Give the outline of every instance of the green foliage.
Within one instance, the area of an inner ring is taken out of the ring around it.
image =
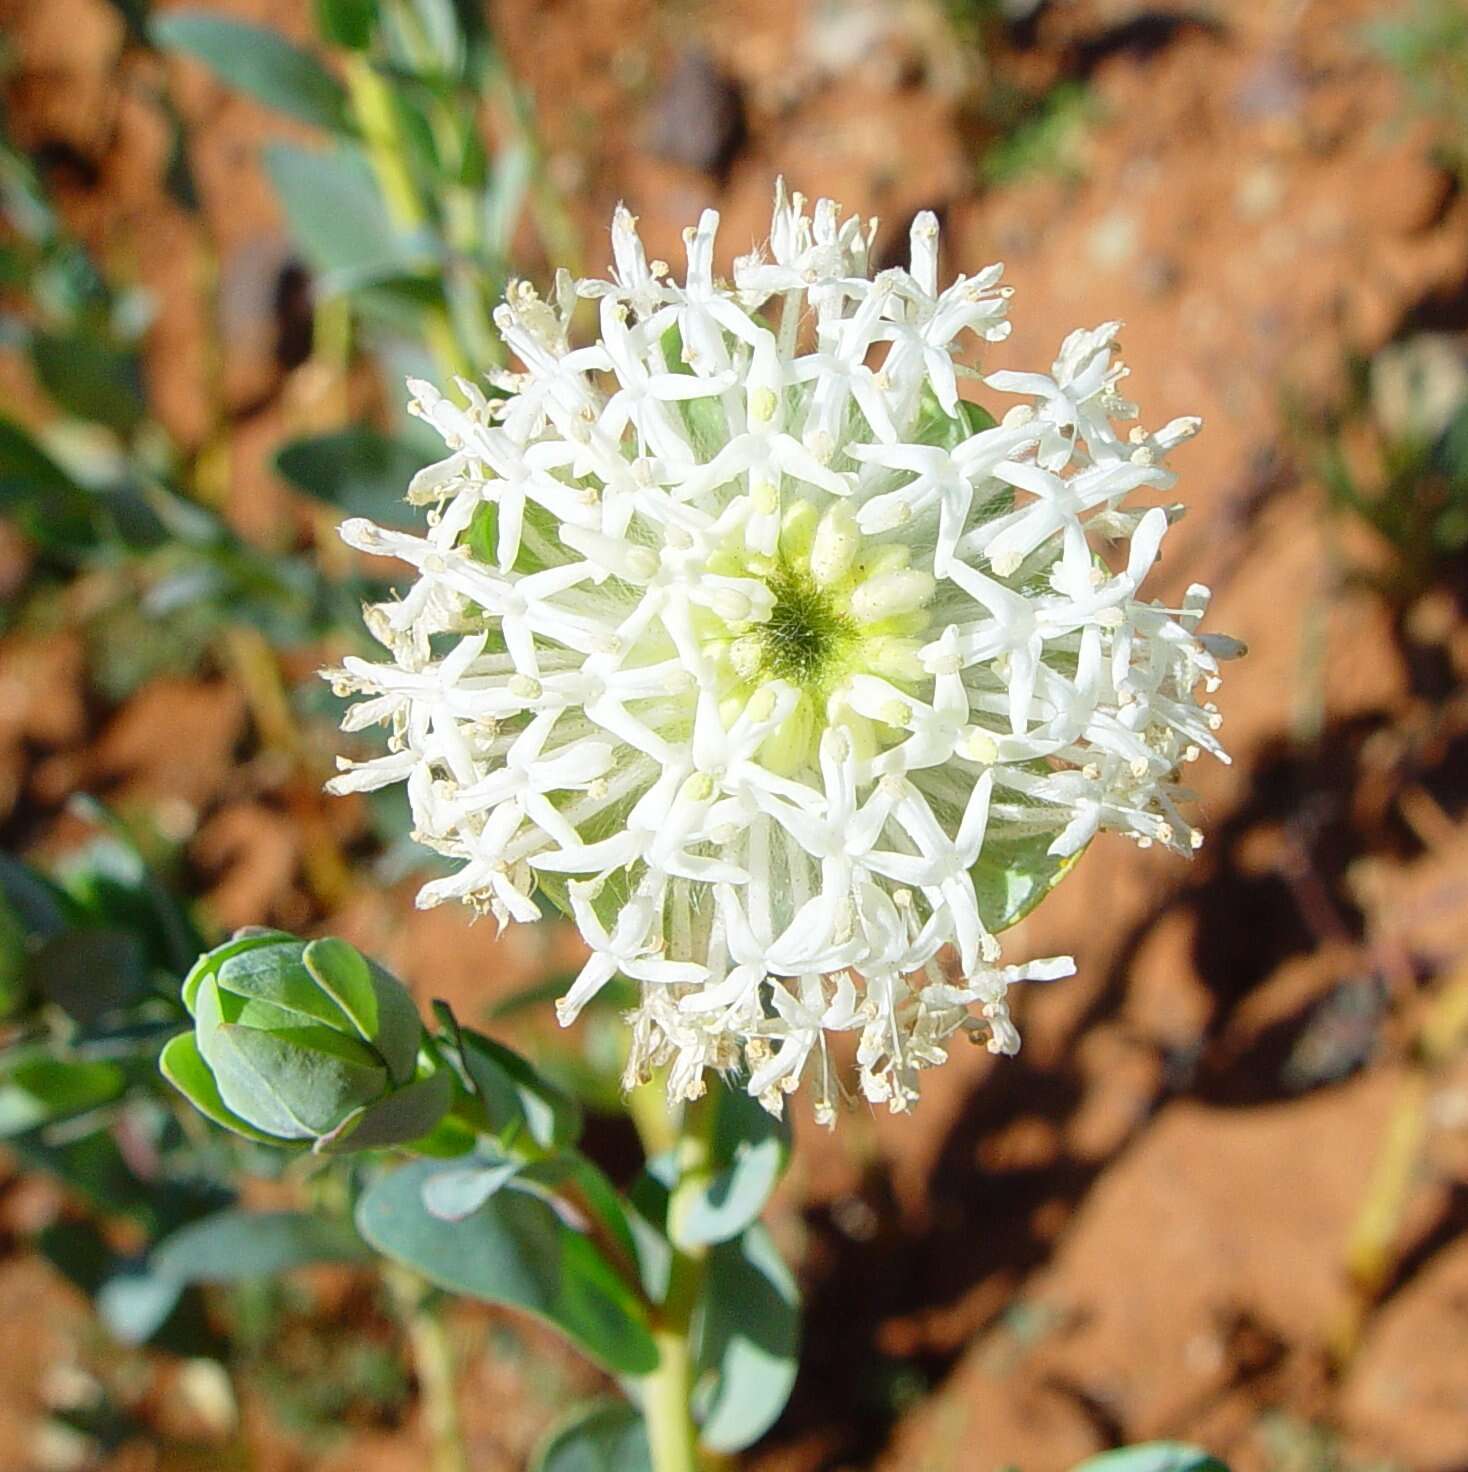
[[[583,1121],[578,1103],[511,1050],[479,1034],[461,1028],[446,1004],[436,1003],[435,1010],[444,1028],[449,1054],[458,1062],[464,1083],[481,1105],[485,1126],[505,1150],[514,1150],[526,1139],[541,1151],[553,1151],[573,1145],[580,1135]]]
[[[173,10],[152,20],[150,31],[153,42],[161,48],[179,51],[206,64],[224,80],[270,107],[306,123],[333,130],[346,128],[348,120],[346,91],[316,59],[268,28],[230,19],[210,11]]]
[[[57,881],[7,856],[0,856],[1,993],[8,998],[9,1030],[0,1054],[0,1131],[23,1166],[58,1177],[92,1216],[58,1222],[38,1235],[37,1248],[91,1299],[105,1327],[124,1343],[154,1342],[196,1355],[210,1347],[197,1301],[181,1280],[154,1272],[143,1254],[126,1254],[109,1247],[103,1224],[126,1221],[129,1235],[146,1245],[227,1204],[231,1194],[221,1180],[229,1157],[210,1144],[199,1150],[179,1131],[155,1063],[161,1043],[178,1022],[178,958],[199,948],[194,926],[145,863],[124,829],[94,804],[90,813],[104,827],[101,835],[75,853]]]
[[[711,1106],[706,1167],[680,1184],[674,1161],[654,1161],[630,1208],[591,1161],[576,1151],[580,1111],[520,1055],[464,1027],[439,1003],[439,1034],[414,1042],[419,1056],[437,1059],[436,1078],[457,1080],[449,1123],[473,1149],[447,1162],[436,1138],[397,1141],[425,1158],[385,1173],[371,1173],[356,1208],[356,1229],[371,1248],[449,1291],[517,1308],[547,1320],[596,1362],[621,1375],[646,1376],[659,1362],[652,1329],[658,1303],[669,1293],[668,1186],[679,1184],[679,1249],[706,1254],[706,1269],[693,1315],[692,1346],[703,1440],[712,1450],[731,1451],[752,1443],[773,1423],[791,1393],[799,1352],[799,1298],[793,1280],[757,1219],[788,1158],[788,1133],[739,1090],[721,1086]],[[341,941],[297,942],[276,932],[246,934],[200,958],[183,987],[202,1042],[185,1055],[202,1079],[235,1092],[240,1081],[202,1057],[222,1027],[249,1028],[319,1053],[329,1037],[379,1049],[399,1014],[374,967]],[[339,1224],[293,1213],[265,1216],[226,1211],[176,1232],[155,1249],[148,1266],[163,1279],[216,1281],[283,1270],[305,1260],[356,1260],[362,1244]],[[304,1093],[301,1070],[281,1050],[253,1057],[251,1108],[247,1130],[293,1140],[267,1114],[288,1095],[294,1117],[305,1118],[319,1103]],[[636,1424],[621,1413],[601,1411],[557,1433],[541,1456],[545,1466],[563,1465],[639,1445]],[[164,1062],[207,1115],[238,1129],[237,1103],[180,1074],[168,1054]],[[328,1085],[323,1111],[337,1110],[339,1050],[326,1049]],[[395,1077],[406,1078],[406,1046]],[[169,1049],[195,1044],[187,1033]]]
[[[701,1388],[694,1401],[703,1443],[715,1451],[734,1452],[751,1445],[773,1425],[788,1399],[797,1374],[800,1338],[798,1289],[764,1227],[754,1223],[738,1237],[712,1248],[695,1330],[694,1355]]]
[[[30,539],[59,558],[71,563],[104,539],[123,541],[122,529],[109,516],[107,502],[78,483],[20,426],[0,417],[0,512],[11,518]]]
[[[410,441],[382,433],[364,425],[353,425],[338,431],[292,440],[277,452],[276,465],[280,474],[300,491],[341,510],[345,515],[366,517],[382,524],[404,523],[418,514],[404,502],[404,489],[429,459]]]
[[[636,1410],[625,1401],[602,1399],[579,1406],[550,1432],[531,1458],[530,1472],[651,1472],[651,1455],[643,1420]]]
[[[43,1055],[9,1057],[0,1078],[0,1139],[98,1109],[121,1098],[128,1078],[120,1067],[106,1061],[81,1059],[67,1060]]]
[[[450,1291],[522,1309],[554,1325],[595,1361],[618,1373],[646,1375],[658,1361],[645,1305],[587,1235],[570,1227],[546,1197],[512,1181],[486,1199],[474,1213],[455,1223],[436,1218],[424,1203],[424,1186],[444,1166],[424,1160],[379,1177],[360,1200],[356,1221],[363,1236],[379,1251]]]
[[[799,1290],[764,1227],[752,1219],[735,1235],[719,1240],[707,1249],[701,1290],[693,1315],[692,1352],[697,1390],[693,1403],[702,1442],[715,1451],[732,1452],[750,1445],[774,1424],[790,1395],[798,1368],[800,1333]],[[669,1296],[673,1243],[683,1250],[699,1250],[699,1231],[688,1226],[708,1219],[704,1173],[679,1181],[676,1162],[663,1156],[651,1162],[631,1191],[645,1292],[656,1303]],[[720,1119],[728,1119],[726,1139],[732,1139],[747,1119],[741,1112],[726,1114],[722,1106],[712,1125],[710,1163],[714,1182],[721,1177]],[[720,1106],[742,1096],[721,1085]]]
[[[1367,27],[1368,44],[1399,73],[1415,110],[1433,121],[1437,129],[1436,145],[1442,164],[1468,182],[1468,12],[1458,0],[1414,0],[1391,18],[1378,21]]]
[[[478,8],[435,0],[316,0],[312,10],[323,43],[341,49],[342,84],[320,58],[268,31],[203,11],[171,12],[153,24],[157,42],[205,61],[226,81],[281,111],[322,128],[336,141],[330,151],[273,145],[264,159],[295,238],[325,293],[348,293],[353,305],[374,327],[427,341],[443,369],[461,372],[497,359],[501,352],[489,311],[505,280],[511,239],[527,203],[563,258],[572,234],[536,174],[537,150],[529,128],[527,107],[501,69]],[[511,135],[496,160],[485,152],[480,113],[491,98],[511,125]]]
[[[0,1127],[23,1167],[50,1171],[71,1189],[72,1214],[37,1244],[124,1340],[209,1348],[198,1285],[228,1283],[241,1303],[273,1276],[309,1262],[365,1263],[372,1248],[448,1289],[538,1314],[609,1371],[641,1378],[659,1362],[652,1327],[667,1305],[667,1216],[640,1214],[578,1146],[584,1123],[576,1089],[611,1110],[622,1103],[603,1061],[551,1077],[502,1043],[460,1026],[445,1008],[429,1031],[399,983],[343,943],[251,932],[211,951],[121,831],[110,831],[60,883],[8,862],[0,864],[0,1011],[11,1029],[0,1062]],[[431,0],[313,0],[320,50],[207,10],[171,10],[150,20],[146,4],[124,0],[129,41],[195,57],[243,93],[323,132],[317,147],[272,144],[263,159],[319,301],[339,298],[318,320],[343,323],[337,370],[359,345],[407,358],[428,347],[445,371],[487,367],[501,351],[490,317],[527,212],[555,258],[575,267],[573,238],[546,187],[523,99],[505,77],[478,6]],[[229,430],[226,407],[211,404],[210,442],[194,449],[172,443],[148,405],[138,350],[149,304],[108,280],[61,222],[28,161],[0,147],[0,197],[12,230],[0,251],[0,274],[19,305],[4,325],[49,403],[40,428],[0,421],[0,504],[36,547],[32,611],[87,574],[94,648],[132,651],[98,678],[116,695],[158,667],[164,649],[197,658],[220,632],[246,621],[274,644],[300,643],[355,618],[361,587],[324,578],[308,557],[244,544],[218,512],[208,465]],[[745,1446],[774,1422],[790,1391],[798,1341],[798,1294],[757,1220],[789,1159],[789,1132],[738,1091],[721,1090],[707,1170],[684,1184],[679,1245],[707,1258],[692,1332],[705,1440],[713,1450]],[[279,451],[278,470],[298,490],[341,511],[389,521],[421,456],[407,436],[356,427],[296,440]],[[595,1408],[551,1438],[538,1462],[551,1472],[634,1471],[648,1460],[639,1416],[619,1403]],[[288,1175],[331,1211],[244,1212],[228,1184],[247,1170]],[[192,208],[183,125],[160,80],[174,196]],[[307,1146],[354,1156],[337,1164],[288,1153]],[[984,422],[968,408],[941,433],[970,433]],[[502,151],[487,153],[482,122],[491,105]],[[496,532],[488,509],[475,533],[489,557]],[[599,1038],[616,1028],[608,988]]]
[[[183,983],[183,1000],[196,1022],[195,1034],[172,1041],[161,1060],[166,1076],[210,1118],[251,1138],[270,1137],[282,1143],[309,1143],[319,1152],[358,1150],[402,1143],[424,1136],[444,1117],[452,1098],[452,1078],[431,1062],[418,1063],[423,1029],[412,999],[396,980],[339,939],[300,942],[282,932],[243,932],[200,959]]]
[[[44,942],[36,949],[31,965],[37,994],[64,1009],[76,1022],[90,1026],[118,1008],[142,998],[149,986],[148,965],[140,937],[126,930],[91,928],[67,931]]]
[[[41,1230],[36,1245],[44,1258],[93,1301],[99,1317],[114,1338],[125,1344],[141,1344],[152,1341],[182,1353],[198,1353],[207,1346],[205,1331],[197,1313],[197,1296],[189,1293],[182,1282],[154,1274],[143,1259],[122,1255],[111,1248],[92,1222],[62,1219]]]
[[[525,1162],[518,1159],[505,1159],[486,1164],[471,1164],[441,1171],[431,1176],[423,1186],[423,1202],[430,1214],[442,1221],[457,1222],[471,1216],[500,1189],[507,1184],[524,1169]]]
[[[62,410],[78,419],[99,423],[125,437],[141,426],[148,412],[139,357],[135,350],[100,340],[91,332],[75,331],[66,334],[39,332],[30,339],[30,358],[40,383]]]
[[[1079,857],[1079,853],[1061,857],[1051,854],[1049,848],[1055,836],[1054,828],[1047,828],[1033,835],[986,842],[984,849],[971,873],[980,912],[987,927],[996,933],[1017,923],[1032,911],[1066,875]]]
[[[368,164],[358,151],[344,148],[334,153],[276,143],[265,151],[264,164],[279,197],[294,239],[326,292],[349,290],[389,279],[424,264],[426,241],[413,239],[395,225],[381,197]]]
[[[315,11],[318,30],[328,43],[357,51],[366,50],[371,44],[377,23],[377,0],[316,0]]]
[[[741,1089],[718,1084],[714,1098],[716,1113],[711,1139],[709,1171],[684,1198],[678,1233],[681,1243],[697,1246],[733,1241],[757,1221],[788,1162],[791,1143],[788,1121],[774,1117]]]
[[[323,1263],[363,1263],[371,1256],[366,1246],[347,1222],[303,1211],[256,1212],[230,1208],[179,1228],[155,1247],[148,1263],[155,1275],[182,1283],[232,1283],[243,1279],[271,1277],[302,1266]]]
[[[1296,409],[1297,432],[1312,454],[1332,512],[1368,525],[1386,555],[1380,566],[1351,568],[1352,576],[1370,585],[1403,608],[1444,573],[1448,561],[1468,550],[1468,360],[1453,341],[1426,333],[1386,348],[1371,361],[1355,360],[1348,364],[1348,387],[1341,400],[1313,422]]]
[[[1098,111],[1092,93],[1081,83],[1064,83],[1037,97],[1019,93],[1001,93],[994,109],[1000,135],[986,147],[979,165],[980,178],[988,185],[999,186],[1037,177],[1074,181],[1084,175],[1083,148]]]

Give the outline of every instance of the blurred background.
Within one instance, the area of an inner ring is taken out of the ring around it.
[[[401,489],[432,451],[402,414],[402,376],[473,372],[499,357],[490,311],[509,276],[605,270],[611,207],[626,199],[653,254],[681,262],[680,230],[711,203],[722,211],[722,266],[764,236],[774,175],[882,220],[892,262],[918,209],[942,216],[945,274],[1006,261],[1016,330],[987,365],[1043,367],[1069,329],[1116,318],[1146,422],[1201,413],[1207,431],[1176,460],[1190,514],[1171,538],[1154,596],[1175,600],[1196,579],[1216,588],[1212,625],[1249,642],[1219,694],[1233,766],[1196,767],[1209,842],[1191,865],[1103,838],[1008,947],[1017,956],[1074,951],[1079,976],[1024,998],[1017,1060],[964,1050],[927,1078],[915,1118],[852,1112],[828,1135],[796,1111],[797,1158],[770,1219],[807,1299],[807,1344],[791,1406],[742,1465],[762,1471],[1054,1472],[1109,1444],[1170,1436],[1203,1442],[1242,1472],[1451,1472],[1468,1464],[1468,987],[1468,7],[1445,0],[298,0],[215,0],[206,13],[143,0],[0,0],[0,1325],[0,1468],[413,1470],[431,1465],[432,1406],[457,1397],[474,1472],[520,1469],[556,1412],[597,1380],[548,1330],[498,1310],[462,1305],[427,1329],[408,1285],[349,1264],[189,1287],[158,1271],[151,1247],[244,1187],[252,1204],[317,1202],[334,1184],[210,1135],[155,1083],[157,1042],[178,1028],[177,979],[200,946],[245,923],[342,934],[471,1019],[540,1056],[596,1110],[591,1147],[613,1172],[631,1150],[616,1091],[618,1023],[610,1010],[559,1036],[547,1000],[579,962],[576,938],[553,921],[507,932],[411,904],[425,871],[399,799],[325,799],[320,786],[350,742],[316,669],[361,646],[357,612],[376,570],[345,554],[331,531],[344,512],[402,521]]]

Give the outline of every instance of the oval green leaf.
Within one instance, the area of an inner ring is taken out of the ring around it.
[[[265,150],[265,165],[285,211],[292,237],[313,270],[332,279],[327,288],[339,290],[401,273],[408,264],[422,259],[424,251],[394,229],[365,160],[352,151],[322,152],[278,144]]]
[[[637,1375],[649,1374],[659,1359],[645,1308],[588,1237],[568,1226],[546,1199],[510,1184],[495,1192],[475,1213],[456,1223],[439,1220],[424,1206],[424,1187],[433,1174],[446,1168],[440,1162],[418,1161],[378,1178],[359,1201],[356,1223],[363,1237],[379,1252],[411,1268],[447,1290],[524,1310],[554,1325],[588,1355],[615,1373]]]
[[[790,1133],[788,1122],[774,1117],[740,1088],[719,1084],[711,1153],[713,1169],[709,1179],[694,1189],[680,1194],[679,1219],[675,1227],[680,1245],[693,1246],[730,1241],[759,1218],[789,1159]]]
[[[231,1208],[186,1225],[163,1240],[152,1252],[148,1265],[153,1273],[180,1282],[226,1283],[255,1278],[264,1278],[307,1265],[325,1263],[359,1263],[371,1260],[368,1249],[349,1223],[308,1212],[253,1212]]]
[[[178,51],[204,63],[225,82],[268,106],[308,124],[336,131],[348,127],[347,92],[314,58],[273,30],[204,11],[174,10],[153,20],[150,29],[153,41],[162,49]]]
[[[554,1428],[536,1450],[530,1464],[530,1472],[651,1472],[651,1455],[643,1419],[635,1408],[623,1400],[602,1399],[575,1408],[567,1419]]]
[[[798,1289],[767,1231],[756,1223],[735,1240],[719,1244],[710,1251],[696,1331],[695,1359],[701,1381],[707,1375],[707,1392],[694,1396],[702,1442],[714,1451],[731,1453],[751,1445],[773,1425],[791,1394],[798,1367],[800,1333]]]
[[[225,1104],[213,1074],[199,1053],[195,1033],[189,1032],[174,1037],[163,1048],[159,1060],[160,1071],[198,1111],[211,1121],[239,1135],[257,1142],[290,1148],[288,1143],[262,1131],[240,1118]]]
[[[281,476],[303,493],[336,507],[348,515],[365,517],[386,525],[409,525],[418,521],[420,513],[406,503],[405,494],[412,479],[430,460],[410,441],[384,434],[367,426],[358,425],[320,435],[298,438],[285,445],[277,454],[276,467]]]

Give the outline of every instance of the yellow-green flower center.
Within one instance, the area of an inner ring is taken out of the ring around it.
[[[782,561],[764,581],[775,602],[770,617],[753,635],[760,647],[760,670],[766,677],[784,679],[813,695],[824,694],[834,668],[838,667],[862,635],[854,619],[840,610],[832,594],[816,585],[807,568],[799,568]]]
[[[894,723],[873,722],[854,713],[841,699],[842,687],[853,675],[870,674],[909,689],[927,679],[917,656],[930,620],[927,606],[935,585],[930,574],[911,567],[911,552],[905,544],[864,540],[843,503],[835,503],[822,515],[809,501],[799,500],[785,510],[774,557],[749,551],[736,536],[707,564],[710,575],[756,582],[763,588],[759,616],[730,622],[707,609],[699,622],[705,650],[723,675],[721,712],[731,723],[760,689],[778,679],[800,692],[794,711],[761,750],[761,759],[774,770],[789,773],[815,761],[821,731],[836,718],[854,727],[853,738],[866,747],[887,745],[903,736]]]

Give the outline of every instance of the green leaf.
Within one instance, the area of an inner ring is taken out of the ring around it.
[[[432,1175],[445,1169],[441,1163],[420,1160],[377,1179],[358,1203],[357,1223],[363,1237],[381,1253],[416,1270],[445,1289],[528,1311],[557,1327],[592,1358],[618,1374],[645,1375],[655,1367],[658,1357],[644,1306],[584,1233],[567,1226],[548,1201],[511,1183],[491,1196],[474,1214],[454,1224],[436,1219],[423,1203],[423,1188]]]
[[[696,1189],[681,1193],[677,1236],[682,1246],[724,1242],[736,1237],[759,1217],[789,1158],[790,1136],[788,1123],[776,1119],[742,1089],[719,1083],[711,1153],[713,1175]]]
[[[324,1263],[358,1263],[370,1260],[370,1252],[349,1223],[308,1212],[283,1211],[262,1213],[230,1208],[185,1226],[171,1234],[154,1249],[149,1260],[152,1272],[175,1281],[225,1283],[272,1276],[305,1265]]]
[[[400,273],[407,264],[423,259],[423,249],[397,232],[387,214],[368,165],[357,153],[345,151],[322,152],[280,144],[265,149],[264,163],[284,209],[293,238],[313,270],[326,278],[326,290],[341,290]]]
[[[317,1025],[267,1031],[245,1022],[221,1025],[211,1038],[201,1040],[201,1049],[214,1070],[224,1101],[234,1112],[287,1139],[329,1135],[358,1110],[380,1099],[389,1086],[386,1071],[361,1043]]]
[[[0,893],[11,907],[29,935],[39,938],[46,938],[60,934],[76,921],[71,901],[67,894],[37,870],[8,854],[0,853]]]
[[[569,1205],[574,1197],[573,1211],[579,1216],[582,1212],[589,1213],[604,1234],[603,1241],[609,1238],[615,1243],[628,1273],[642,1279],[638,1247],[622,1198],[600,1168],[577,1150],[567,1148],[546,1158],[528,1163],[519,1172],[523,1180],[546,1188]]]
[[[288,933],[263,927],[250,927],[238,929],[228,941],[199,956],[185,977],[182,985],[181,994],[184,1005],[191,1015],[195,1013],[198,995],[206,979],[215,976],[229,959],[269,940],[300,946],[304,944]]]
[[[167,1079],[203,1115],[215,1123],[237,1134],[260,1143],[283,1146],[285,1142],[258,1129],[235,1114],[224,1102],[213,1074],[200,1055],[194,1033],[188,1031],[173,1038],[164,1046],[159,1061],[160,1070]]]
[[[523,212],[527,195],[533,181],[535,158],[530,144],[524,138],[515,138],[496,151],[493,169],[484,196],[483,208],[484,236],[486,247],[496,261],[506,261],[509,257],[516,228]]]
[[[314,1023],[338,1033],[346,1047],[331,1049],[351,1061],[376,1063],[364,1050],[369,1049],[385,1064],[394,1083],[407,1084],[414,1076],[423,1027],[411,996],[397,980],[340,939],[326,938],[304,943],[285,937],[268,945],[246,936],[208,954],[184,984],[185,1002],[192,1007],[198,1002],[205,973],[212,969],[226,997],[221,999],[226,1021],[238,1021],[276,1032]],[[228,998],[246,999],[250,1006],[243,1011]]]
[[[371,44],[378,18],[377,0],[315,0],[317,27],[326,41],[352,50],[366,50]]]
[[[121,1265],[99,1285],[95,1295],[95,1304],[98,1314],[114,1337],[125,1344],[139,1345],[148,1341],[163,1328],[177,1307],[186,1285],[148,1270],[145,1265]]]
[[[443,1221],[458,1222],[471,1215],[523,1168],[523,1162],[516,1160],[503,1160],[485,1165],[473,1165],[441,1171],[429,1177],[424,1185],[423,1196],[425,1207],[435,1217]]]
[[[382,1028],[381,1003],[367,959],[346,941],[333,937],[311,940],[304,948],[301,959],[308,973],[337,1004],[365,1041],[374,1041]]]
[[[306,123],[332,130],[342,130],[348,127],[347,92],[315,58],[270,29],[203,11],[174,10],[153,20],[150,32],[156,45],[191,56],[213,69],[225,83],[244,91],[266,105]]]
[[[919,442],[953,449],[973,435],[996,426],[997,421],[984,407],[976,403],[959,399],[957,416],[950,416],[943,409],[930,385],[925,384],[920,399],[919,414],[913,438]]]
[[[140,939],[153,963],[182,975],[206,947],[184,904],[157,875],[129,827],[103,803],[86,794],[76,794],[68,803],[68,810],[102,830],[96,838],[67,856],[58,866],[58,874],[79,909],[97,926],[130,932]]]
[[[574,1143],[580,1137],[583,1121],[579,1105],[514,1051],[474,1031],[461,1028],[448,1006],[438,1001],[434,1009],[446,1029],[470,1085],[484,1106],[491,1131],[508,1147],[524,1130],[542,1149],[560,1150]]]
[[[443,1069],[409,1082],[347,1120],[315,1147],[325,1152],[352,1151],[409,1144],[430,1133],[445,1116],[453,1101],[453,1081],[450,1073]]]
[[[128,1216],[151,1239],[226,1204],[229,1195],[220,1187],[198,1178],[172,1177],[143,1181],[131,1169],[110,1129],[98,1128],[82,1134],[79,1129],[59,1132],[60,1140],[48,1140],[37,1134],[18,1136],[9,1144],[28,1169],[43,1171],[63,1181],[84,1200],[104,1212]]]
[[[366,426],[357,425],[322,435],[299,438],[285,445],[276,456],[276,470],[297,489],[350,515],[366,517],[381,524],[400,525],[416,521],[419,514],[405,502],[405,493],[414,475],[431,459],[409,441],[385,435]]]
[[[1203,1450],[1183,1443],[1169,1442],[1154,1442],[1117,1449],[1089,1458],[1075,1468],[1072,1472],[1228,1472],[1226,1465]]]
[[[446,78],[458,76],[463,65],[465,38],[455,0],[413,0],[412,6],[428,52],[427,66]],[[469,12],[473,7],[463,7]]]
[[[1097,104],[1090,90],[1082,82],[1064,82],[1037,96],[1018,92],[1010,106],[1018,105],[1009,128],[981,154],[979,172],[982,182],[995,187],[1025,178],[1054,177],[1077,182],[1085,173],[1084,145],[1086,136],[1097,116]]]
[[[7,1020],[23,1009],[29,997],[27,978],[29,955],[27,930],[20,916],[4,896],[0,893],[0,1022]]]
[[[9,1137],[113,1103],[123,1095],[127,1080],[124,1070],[112,1062],[32,1056],[8,1066],[0,1083],[0,1138]]]
[[[51,938],[33,954],[27,973],[29,981],[39,993],[84,1026],[97,1022],[101,1017],[143,997],[149,989],[149,976],[141,942],[130,932],[108,929],[77,929]]]
[[[14,518],[21,530],[48,550],[72,558],[97,541],[102,520],[100,500],[80,485],[49,456],[23,428],[0,417],[0,513]]]
[[[36,1236],[35,1245],[45,1259],[87,1296],[94,1296],[118,1258],[92,1222],[64,1218],[47,1224]]]
[[[30,358],[38,378],[54,402],[65,412],[84,421],[100,423],[124,436],[138,428],[148,412],[140,360],[135,352],[110,345],[90,332],[68,335],[37,333],[30,342]]]
[[[484,501],[476,508],[463,538],[463,545],[479,560],[491,566],[498,566],[498,510],[494,502]],[[555,539],[555,525],[542,508],[530,503],[525,507],[525,526],[550,542]],[[543,558],[531,547],[530,539],[522,540],[512,565],[513,570],[523,575],[543,570],[545,564]]]
[[[230,946],[225,955],[218,960],[215,971],[218,986],[235,997],[262,1003],[295,1014],[298,1025],[310,1020],[342,1031],[349,1031],[352,1025],[342,1009],[303,966],[305,942],[284,941],[274,945],[254,945],[240,949]]]
[[[91,1222],[65,1219],[50,1224],[37,1235],[36,1245],[43,1256],[93,1302],[99,1316],[115,1338],[126,1344],[141,1344],[153,1338],[171,1318],[185,1290],[185,1284],[153,1274],[142,1261],[123,1257],[112,1250]]]
[[[789,1398],[797,1374],[800,1334],[798,1289],[767,1231],[756,1223],[734,1241],[719,1244],[710,1251],[695,1332],[695,1360],[701,1385],[694,1398],[702,1442],[713,1451],[731,1453],[751,1445],[773,1425]]]
[[[604,1398],[574,1408],[567,1418],[554,1427],[535,1451],[530,1462],[530,1472],[652,1472],[651,1454],[643,1418],[627,1401]]]
[[[1013,925],[1030,913],[1066,875],[1080,857],[1080,852],[1063,857],[1050,854],[1048,850],[1056,835],[1052,830],[1017,838],[1005,838],[997,833],[987,841],[978,862],[971,871],[979,910],[986,926],[995,933]]]

